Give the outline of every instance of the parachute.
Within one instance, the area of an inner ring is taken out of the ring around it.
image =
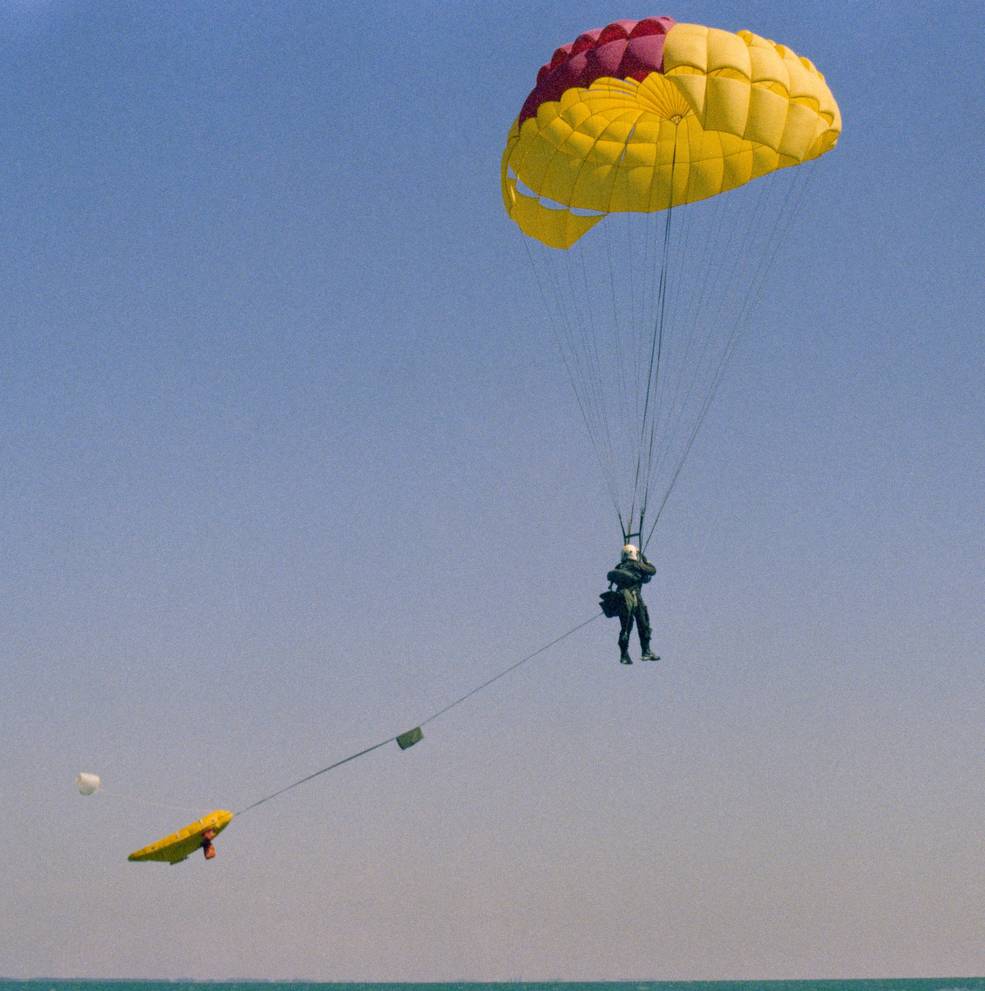
[[[215,848],[212,842],[215,838],[234,819],[234,814],[229,810],[217,809],[177,831],[130,854],[128,860],[132,862],[150,861],[165,862],[173,865],[184,861],[195,851],[202,849],[206,859],[212,859],[215,855]]]
[[[86,772],[80,772],[77,776],[75,782],[78,789],[79,793],[85,796],[89,796],[97,792],[101,785],[101,780],[98,774]]]
[[[621,21],[586,32],[559,49],[541,69],[508,134],[500,165],[504,209],[522,232],[558,346],[626,539],[649,539],[698,433],[741,332],[764,289],[766,276],[793,221],[809,170],[799,168],[834,148],[841,130],[840,110],[822,75],[808,59],[746,30],[735,33],[661,17]]]

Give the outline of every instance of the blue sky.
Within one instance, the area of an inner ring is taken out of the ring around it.
[[[544,978],[735,979],[983,974],[982,739],[984,437],[981,5],[690,2],[684,9],[630,9],[601,4],[92,4],[14,0],[0,11],[4,313],[0,344],[2,671],[0,750],[4,755],[0,975],[405,980]],[[653,13],[766,35],[810,56],[825,74],[846,120],[840,147],[817,164],[803,218],[729,372],[650,548],[659,573],[647,592],[662,665],[618,667],[613,623],[600,620],[430,725],[418,748],[384,748],[233,821],[212,863],[129,865],[125,854],[213,807],[237,809],[322,766],[403,730],[591,615],[620,539],[516,230],[502,212],[497,175],[504,137],[543,60],[585,28]],[[79,769],[102,773],[106,792],[84,800],[71,785]]]

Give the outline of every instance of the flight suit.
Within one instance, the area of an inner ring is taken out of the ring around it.
[[[657,570],[641,555],[641,561],[623,560],[607,575],[608,580],[622,592],[622,600],[619,611],[620,627],[619,639],[620,659],[623,663],[630,663],[628,656],[628,647],[634,624],[636,624],[642,653],[645,659],[651,659],[650,643],[652,632],[648,610],[642,598],[641,591],[642,585],[648,582]]]

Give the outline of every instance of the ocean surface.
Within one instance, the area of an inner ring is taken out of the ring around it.
[[[944,978],[780,981],[628,981],[582,982],[549,981],[410,983],[364,982],[336,983],[243,981],[202,982],[189,980],[159,981],[35,979],[29,980],[0,980],[0,991],[375,991],[381,989],[392,991],[502,991],[761,991],[897,991],[985,991],[985,977],[948,977]]]

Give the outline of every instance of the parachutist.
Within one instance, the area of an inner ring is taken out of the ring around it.
[[[649,581],[657,570],[634,544],[625,544],[622,550],[620,562],[607,575],[611,590],[614,585],[621,593],[616,612],[620,620],[620,631],[618,641],[620,652],[620,664],[633,664],[628,652],[628,646],[635,621],[641,648],[641,660],[646,661],[655,661],[660,659],[649,649],[652,632],[647,608],[641,596],[641,586]]]
[[[216,850],[213,841],[217,834],[216,830],[211,828],[204,831],[202,835],[202,847],[204,856],[206,860],[213,859],[216,855]]]
[[[528,240],[529,259],[582,418],[603,471],[625,544],[645,542],[643,518],[655,527],[683,469],[737,341],[763,293],[765,275],[780,245],[787,214],[797,216],[797,177],[808,178],[801,168],[835,148],[842,129],[841,111],[823,75],[807,57],[748,30],[735,32],[660,16],[619,20],[586,31],[555,50],[542,65],[508,132],[499,170],[504,210]],[[762,193],[778,172],[792,176],[772,221],[761,210],[766,200],[758,195],[747,216],[745,185],[757,183]],[[621,593],[611,592],[599,605],[606,616],[619,616]],[[632,601],[627,610],[647,633],[646,608]]]

